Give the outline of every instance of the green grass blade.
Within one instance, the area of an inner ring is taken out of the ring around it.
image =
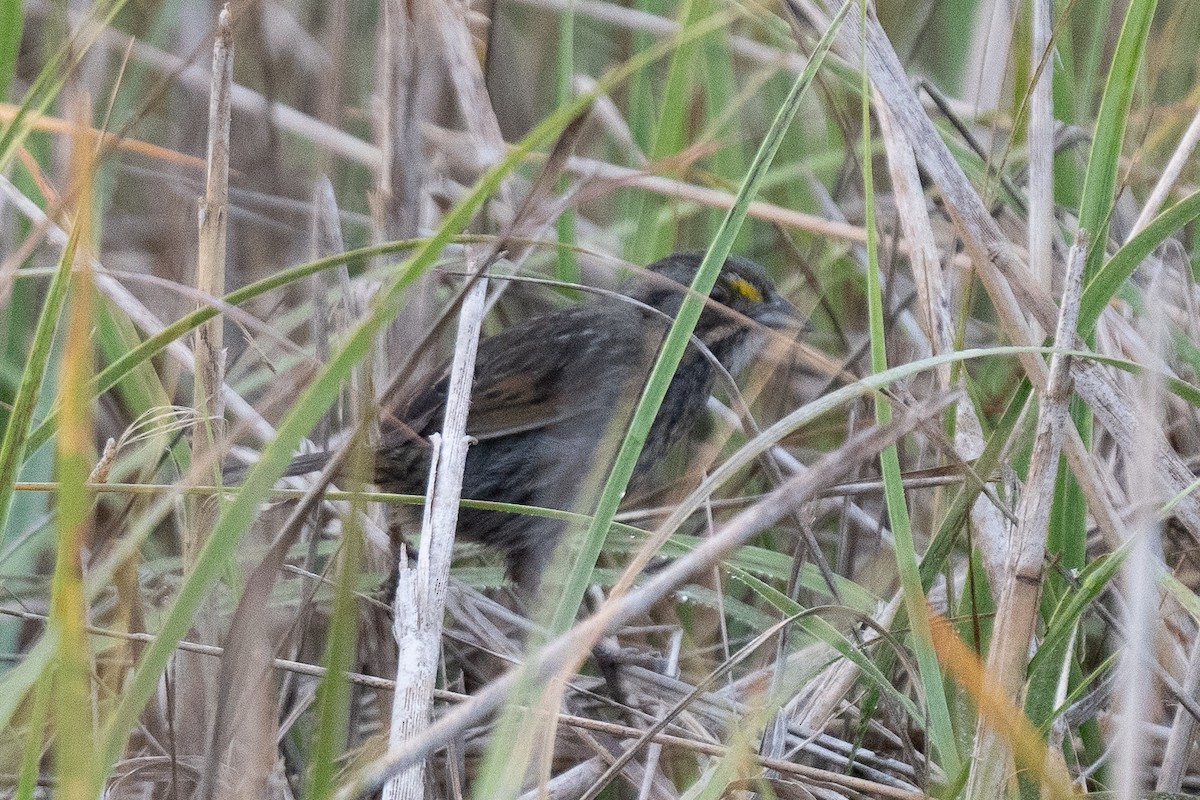
[[[24,26],[23,0],[0,0],[0,101],[7,100],[9,87],[15,72]]]
[[[923,555],[919,569],[923,591],[928,591],[942,570],[954,544],[957,534],[967,523],[969,513],[982,489],[972,481],[963,486],[953,499],[946,515]],[[983,452],[973,464],[976,474],[986,479],[997,472],[1016,425],[1024,412],[1032,391],[1032,386],[1028,380],[1022,380],[1007,407],[1004,414],[988,439]]]
[[[646,154],[652,162],[681,152],[686,144],[686,122],[692,85],[692,69],[697,41],[680,46],[673,54],[668,65],[659,106],[662,110],[653,126],[653,134]],[[666,207],[662,199],[650,193],[638,192],[633,199],[629,220],[635,227],[636,233],[630,240],[626,256],[634,263],[645,264],[670,251],[673,238],[670,222],[662,220],[662,213]],[[708,0],[681,0],[676,11],[680,25],[685,30],[703,20],[708,10]]]
[[[796,624],[808,634],[824,642],[857,665],[869,682],[915,720],[920,720],[922,716],[916,704],[906,695],[895,687],[873,661],[861,652],[861,645],[853,641],[826,620],[805,609],[786,595],[765,582],[746,574],[734,576],[787,617],[796,617]]]
[[[561,106],[568,104],[573,93],[572,83],[575,69],[574,43],[575,39],[575,14],[573,5],[569,3],[560,14],[556,85],[556,105]],[[566,282],[577,283],[580,278],[579,265],[572,248],[576,241],[574,208],[563,209],[556,222],[556,231],[560,244],[566,245],[558,249],[557,279]],[[559,178],[559,191],[565,191],[569,185],[567,175]]]
[[[328,669],[317,690],[316,709],[308,790],[304,796],[316,800],[325,800],[333,796],[336,789],[337,763],[342,754],[340,750],[347,740],[351,698],[346,673],[354,668],[355,645],[358,621],[354,588],[361,569],[363,538],[359,516],[366,508],[361,494],[356,494],[344,522],[344,531],[328,635],[323,662]]]
[[[108,391],[138,368],[157,356],[172,342],[180,339],[220,313],[221,308],[205,305],[187,314],[141,342],[101,371],[94,381],[93,391],[96,396]],[[396,241],[346,252],[284,270],[229,293],[222,299],[225,305],[236,306],[303,278],[357,259],[403,252],[428,241],[425,239]],[[35,450],[46,442],[53,434],[57,421],[57,412],[53,412],[29,436],[29,448]],[[471,240],[479,237],[456,237],[462,240]]]
[[[1060,648],[1078,625],[1086,609],[1106,589],[1121,567],[1130,549],[1128,542],[1116,551],[1105,555],[1088,564],[1078,577],[1078,589],[1066,594],[1053,614],[1037,652],[1030,661],[1030,673],[1037,673],[1046,657],[1045,652]]]
[[[37,682],[34,693],[28,725],[25,735],[25,743],[14,798],[18,800],[35,800],[39,771],[47,731],[46,726],[49,710],[53,673],[47,673],[43,679]]]
[[[30,690],[34,688],[47,671],[58,648],[59,639],[56,630],[48,629],[39,640],[24,653],[21,662],[4,674],[0,681],[0,729],[7,730]]]
[[[894,443],[883,450],[880,457],[888,517],[895,541],[895,554],[906,610],[913,632],[913,647],[927,703],[929,734],[944,771],[952,782],[956,780],[962,766],[956,743],[940,667],[935,649],[904,491],[897,447]],[[862,151],[867,155],[862,159],[864,184],[867,269],[867,295],[869,315],[872,372],[879,373],[888,370],[875,214],[872,160],[869,77],[865,68],[862,73]],[[881,395],[875,398],[876,423],[882,426],[890,423],[892,417],[890,401]],[[866,40],[864,31],[862,42],[864,64]],[[864,1],[861,14],[865,17],[867,10]]]
[[[1103,309],[1142,262],[1171,236],[1191,222],[1200,217],[1200,191],[1196,191],[1160,213],[1141,231],[1118,249],[1111,259],[1100,268],[1087,284],[1081,302],[1078,331],[1086,338],[1090,336]]]
[[[1128,7],[1106,79],[1088,158],[1079,207],[1079,228],[1092,234],[1092,243],[1084,270],[1084,282],[1088,285],[1099,272],[1107,251],[1109,222],[1113,210],[1122,150],[1134,93],[1146,48],[1157,0],[1133,0]],[[1046,545],[1049,556],[1068,570],[1081,568],[1085,560],[1088,517],[1083,492],[1065,464],[1060,463]],[[1078,398],[1071,402],[1071,416],[1086,445],[1091,442],[1092,412]],[[1045,581],[1043,608],[1047,608],[1067,591],[1066,583],[1054,572]]]
[[[0,445],[0,544],[4,539],[8,513],[12,500],[14,484],[27,448],[29,425],[40,395],[59,318],[66,296],[78,241],[77,233],[73,232],[50,284],[34,334],[29,354]]]
[[[88,386],[93,368],[91,336],[94,298],[89,274],[84,270],[75,281],[63,355],[60,402],[64,412],[62,429],[58,439],[56,519],[58,537],[55,568],[51,590],[50,626],[59,630],[59,647],[55,662],[51,710],[54,723],[54,767],[59,797],[84,799],[95,796],[91,786],[94,735],[92,713],[91,661],[82,573],[83,556],[91,537],[92,494],[86,486],[95,458],[93,447],[93,414]],[[90,213],[86,207],[79,215]]]
[[[63,410],[63,424],[57,444],[56,468],[58,483],[55,499],[56,547],[48,627],[57,631],[58,648],[54,661],[50,711],[54,733],[53,762],[57,796],[69,800],[87,800],[97,794],[92,786],[95,726],[93,711],[92,663],[88,627],[88,605],[83,582],[83,564],[92,539],[93,495],[87,485],[95,460],[94,406],[88,389],[94,370],[93,322],[95,297],[90,258],[94,168],[91,138],[80,132],[73,138],[70,171],[71,185],[75,198],[71,238],[78,244],[69,248],[73,271],[59,371],[58,404]],[[87,108],[86,103],[79,103],[80,111]],[[81,264],[73,263],[77,254]]]
[[[1106,81],[1088,160],[1079,213],[1079,228],[1092,234],[1092,247],[1085,270],[1085,283],[1090,282],[1102,263],[1108,239],[1108,224],[1113,203],[1121,152],[1134,91],[1144,55],[1157,0],[1133,0],[1128,9]]]
[[[569,532],[563,544],[572,548],[571,565],[560,584],[541,587],[543,592],[557,599],[551,601],[543,637],[564,631],[573,623],[615,513],[622,499],[651,426],[699,318],[704,303],[717,278],[751,202],[808,85],[812,81],[835,36],[848,7],[848,2],[834,19],[803,72],[797,77],[787,103],[780,108],[724,221],[707,252],[661,348],[597,502],[596,511],[584,533]],[[482,768],[474,796],[492,799],[514,796],[524,776],[527,751],[515,757],[508,738],[525,729],[526,710],[521,706],[532,702],[536,688],[527,677],[519,682],[501,719]],[[696,25],[684,31],[696,31]]]

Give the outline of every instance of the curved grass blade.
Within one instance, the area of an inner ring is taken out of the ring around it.
[[[1086,339],[1090,336],[1103,309],[1120,288],[1142,262],[1172,235],[1200,216],[1200,191],[1196,191],[1157,215],[1144,229],[1118,249],[1111,259],[1100,268],[1087,284],[1082,297],[1079,315],[1078,332]]]

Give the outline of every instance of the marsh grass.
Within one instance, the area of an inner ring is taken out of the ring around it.
[[[0,790],[18,797],[519,797],[1018,797],[1200,792],[1200,599],[1198,482],[1200,327],[1191,247],[1200,199],[1189,157],[1196,138],[1195,6],[1178,0],[885,3],[863,23],[863,0],[739,4],[712,0],[534,0],[231,5],[232,81],[225,106],[207,102],[219,8],[101,2],[81,11],[34,0],[0,2],[0,767]],[[703,443],[648,497],[623,496],[639,446],[700,309],[684,306],[612,470],[597,479],[596,507],[561,515],[579,534],[540,616],[508,588],[495,553],[467,543],[425,562],[402,615],[436,614],[430,659],[396,651],[388,583],[397,530],[420,552],[414,501],[323,478],[276,485],[291,456],[310,441],[342,449],[348,465],[387,417],[373,398],[405,399],[456,346],[454,327],[473,265],[490,267],[483,334],[619,285],[629,270],[678,248],[707,251],[700,291],[730,250],[758,259],[815,327],[801,342],[776,337],[734,386],[720,386]],[[222,466],[253,459],[243,482],[219,487]]]

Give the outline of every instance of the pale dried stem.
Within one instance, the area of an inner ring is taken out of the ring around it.
[[[1053,247],[1057,232],[1053,190],[1054,128],[1051,87],[1055,60],[1050,50],[1053,0],[1032,0],[1031,64],[1037,65],[1030,97],[1027,141],[1029,151],[1028,224],[1030,270],[1045,292],[1052,292],[1053,266]]]
[[[610,96],[605,94],[597,97],[593,104],[590,116],[602,126],[621,150],[626,153],[636,166],[643,167],[647,164],[647,158],[634,139],[628,123]],[[582,94],[596,91],[597,82],[590,76],[577,74],[573,78],[573,87],[577,93]]]
[[[394,623],[399,655],[389,743],[393,749],[422,736],[429,723],[438,664],[447,586],[469,439],[466,429],[477,348],[488,284],[482,276],[474,281],[462,303],[455,351],[452,362],[442,435],[435,445],[416,567],[400,566],[394,609]],[[416,800],[424,795],[424,761],[419,759],[389,782],[384,789],[384,799]]]
[[[400,0],[385,0],[380,5],[381,19],[377,41],[378,72],[375,95],[377,107],[371,115],[379,154],[375,168],[375,193],[371,200],[377,234],[385,240],[415,236],[418,229],[423,198],[424,155],[417,130],[417,122],[428,97],[429,70],[422,69],[421,59],[428,51],[421,43],[428,35],[428,4],[424,2],[405,3]]]
[[[898,128],[891,112],[877,95],[875,105],[878,112],[899,219],[908,247],[909,258],[913,271],[921,322],[931,343],[932,353],[939,355],[953,351],[953,323],[945,280],[913,149],[904,132]],[[1000,578],[1008,528],[1002,511],[982,492],[971,508],[971,520],[990,580],[994,583]],[[981,424],[970,401],[956,404],[955,447],[957,457],[967,464],[984,452],[984,438]],[[942,388],[951,389],[952,367],[945,363],[937,372]]]
[[[576,764],[545,783],[521,795],[517,800],[568,800],[581,797],[605,771],[605,763],[599,755]]]
[[[1058,351],[1051,358],[1048,383],[1040,394],[1038,421],[1027,477],[1018,509],[1018,524],[998,590],[999,600],[987,664],[988,674],[1002,689],[1009,700],[1019,708],[1032,635],[1037,622],[1047,533],[1065,427],[1069,427],[1070,357]],[[974,762],[966,797],[980,799],[994,796],[997,787],[1006,782],[1010,756],[1008,747],[982,716],[975,737]],[[1070,251],[1061,313],[1055,337],[1055,348],[1069,348],[1074,337],[1088,243],[1081,231]]]
[[[877,538],[889,548],[894,547],[894,539],[890,531],[878,517],[857,504],[844,502],[844,498],[834,495],[858,492],[876,494],[882,491],[882,483],[877,480],[837,486],[829,495],[816,502],[817,517],[833,511],[844,512],[850,522],[864,535]],[[782,446],[772,445],[765,453],[790,475],[806,472],[809,468]],[[707,408],[734,429],[745,433],[742,418],[734,411],[714,398],[710,398]],[[637,512],[626,512],[617,515],[617,521],[633,521],[647,516],[668,514],[675,509],[671,508],[648,509]],[[919,480],[917,485],[906,482],[906,488],[921,488]],[[941,485],[943,479],[937,479],[937,485]]]
[[[1150,223],[1161,208],[1191,157],[1200,138],[1200,107],[1198,107],[1192,120],[1163,171],[1130,231],[1127,239],[1132,239]]]
[[[673,704],[672,710],[657,718],[635,747],[649,740],[650,736],[672,724],[696,730],[698,735],[711,736],[713,731],[723,732],[741,723],[760,700],[763,682],[775,667],[769,662],[716,691],[707,691],[705,687],[722,679],[748,656],[759,651],[759,646],[773,638],[780,626],[788,624],[787,619],[763,631],[736,654],[732,655],[697,685],[685,682],[645,667],[629,665],[621,675],[636,691]],[[796,710],[804,708],[814,694],[810,691],[811,681],[786,703],[788,747],[821,756],[833,764],[859,771],[865,776],[902,788],[914,789],[913,783],[919,768],[852,744],[813,727],[802,724],[795,717]],[[819,641],[789,653],[787,668],[793,676],[799,670],[808,671],[812,664],[830,664],[823,674],[838,673],[846,659],[838,659],[829,645]],[[876,640],[898,606],[892,601],[876,614],[863,637],[864,642]],[[847,709],[843,694],[833,702],[833,708]],[[858,679],[850,676],[851,689]],[[897,775],[887,775],[879,770],[889,770]]]
[[[310,237],[310,258],[315,260],[335,255],[345,251],[336,199],[332,184],[327,176],[323,175],[317,179],[313,192]],[[318,359],[326,361],[329,354],[329,331],[330,313],[328,299],[335,282],[340,285],[344,302],[350,302],[352,297],[347,268],[344,264],[332,272],[326,271],[310,279],[313,301],[313,314],[310,322]]]
[[[197,291],[209,297],[222,297],[225,293],[225,284],[231,108],[229,100],[233,63],[233,45],[230,13],[227,4],[220,13],[214,45],[209,109],[206,193],[199,203],[198,226],[199,231],[196,282]],[[223,408],[221,389],[224,383],[223,317],[217,316],[199,326],[195,331],[193,397],[196,419],[192,439],[193,460],[201,463],[210,458],[209,452],[220,440],[223,430]],[[192,523],[185,529],[183,547],[185,570],[194,562],[206,538],[204,514],[196,513]],[[201,512],[198,504],[193,511]],[[220,460],[212,457],[214,465]]]
[[[343,307],[348,313],[338,315],[335,323],[340,334],[350,319],[359,316],[348,307],[353,297],[347,267],[343,264],[333,274],[327,271],[309,278],[313,307],[311,327],[317,357],[323,362],[328,361],[330,346],[329,328],[331,323],[329,297],[335,281],[340,284]],[[310,225],[310,257],[314,260],[341,253],[345,250],[334,189],[328,177],[322,174],[317,180],[313,192]],[[307,551],[304,563],[305,570],[310,572],[317,568],[321,520],[314,515],[308,534]],[[329,448],[329,432],[335,428],[338,410],[336,403],[322,418],[313,436],[315,443],[324,450]],[[357,390],[364,364],[356,365],[351,375],[351,397],[364,397]],[[304,597],[314,597],[316,581],[310,578],[304,581]]]
[[[1154,475],[1150,434],[1164,429],[1162,380],[1156,373],[1141,376],[1133,390],[1140,399],[1140,414],[1136,428],[1137,437],[1146,444],[1132,453],[1127,474],[1128,494],[1131,501],[1128,553],[1122,568],[1124,633],[1117,673],[1115,726],[1113,740],[1117,746],[1114,773],[1117,797],[1128,800],[1144,796],[1146,771],[1151,759],[1157,760],[1158,748],[1149,749],[1142,727],[1157,720],[1153,690],[1155,639],[1164,629],[1159,614],[1164,601],[1154,572],[1162,561],[1160,507],[1167,499]],[[1160,357],[1165,354],[1168,340],[1165,320],[1162,314],[1148,313],[1139,319],[1144,342]],[[1165,271],[1160,269],[1153,272],[1145,292],[1147,308],[1162,308]]]
[[[207,297],[224,296],[231,110],[229,100],[233,62],[233,32],[228,5],[220,11],[213,47],[208,124],[206,191],[198,205],[198,242],[196,272],[196,291]],[[224,405],[222,395],[224,380],[223,316],[218,315],[197,328],[194,334],[193,403],[195,415],[191,435],[192,464],[204,466],[218,480],[224,433]],[[221,755],[212,748],[228,732],[217,729],[225,703],[221,703],[218,675],[228,675],[229,669],[218,672],[210,661],[181,656],[176,667],[179,676],[177,690],[179,707],[188,710],[176,719],[181,750],[189,754],[206,752],[213,771],[207,774],[201,791],[210,791]],[[190,498],[190,511],[180,536],[184,574],[190,574],[208,540],[219,506],[206,497]],[[217,636],[217,616],[215,599],[207,598],[197,612],[194,623],[199,639],[213,641]]]
[[[309,140],[337,155],[377,171],[384,169],[381,148],[279,102],[272,102],[259,93],[235,83],[231,88],[230,99],[233,107],[242,113],[267,117],[274,126]],[[574,157],[568,162],[567,171],[584,177],[620,180],[622,184],[716,208],[728,209],[733,203],[733,194],[656,176],[596,160]],[[164,74],[171,74],[184,86],[199,91],[208,86],[208,73],[182,59],[112,30],[105,30],[98,43],[115,50],[131,49],[133,61]],[[748,211],[750,216],[848,241],[865,241],[865,233],[861,227],[835,222],[756,200]],[[755,47],[765,50],[761,55],[769,63],[781,62],[792,68],[787,54],[743,39],[751,50]],[[427,135],[429,143],[442,149],[444,130]],[[673,21],[655,17],[673,31],[678,25]],[[802,69],[805,61],[797,56],[796,70]],[[479,163],[490,166],[491,162],[483,158]],[[471,136],[471,142],[477,144],[478,140]]]
[[[234,83],[230,88],[230,102],[239,113],[264,117],[281,130],[300,136],[347,160],[377,169],[381,161],[381,153],[378,147],[336,127],[284,104],[269,100],[260,93]],[[211,74],[202,67],[111,28],[106,28],[99,36],[95,45],[118,53],[129,52],[131,61],[162,75],[169,75],[181,85],[196,92],[207,91]],[[33,13],[45,13],[51,4],[43,2],[31,2],[28,7]],[[84,17],[77,12],[69,11],[68,16],[73,22]]]
[[[721,752],[714,730],[723,730],[747,712],[746,705],[706,692],[694,697],[695,686],[640,667],[630,667],[623,676],[640,692],[656,695],[664,701],[679,702],[694,696],[690,706],[702,709],[703,724],[698,718],[688,726],[695,730],[695,740],[680,735],[685,726],[677,725],[673,734],[657,730],[650,731],[563,713],[556,713],[558,725],[600,732],[631,741],[632,748],[639,748],[648,742],[709,756],[719,756]],[[911,779],[914,773],[911,766],[879,755],[869,750],[798,725],[793,721],[789,728],[792,740],[810,754],[843,770],[852,764],[865,777],[895,789],[914,791],[912,784],[879,770],[890,770]],[[329,673],[326,667],[285,658],[273,658],[270,662],[274,669],[290,674],[322,679]],[[155,641],[155,635],[87,626],[87,632],[96,636],[147,644]],[[397,687],[393,680],[346,671],[343,675],[348,682],[364,687],[390,692]],[[822,773],[786,762],[772,763],[761,757],[755,757],[754,762],[789,776],[814,778]],[[178,650],[218,658],[225,656],[226,648],[183,640],[177,644]],[[20,609],[0,607],[0,614],[44,625],[49,619],[44,615]],[[466,695],[444,690],[434,690],[435,699],[442,702],[458,703],[471,699]]]
[[[789,717],[791,723],[808,729],[821,730],[832,720],[844,698],[858,685],[860,670],[856,664],[848,659],[841,659],[831,668],[825,671],[820,677],[804,687],[791,704],[794,708]],[[875,613],[874,618],[880,629],[889,629],[903,601],[903,595],[898,592]],[[877,629],[869,628],[862,636],[864,646],[876,640],[879,635]]]
[[[941,262],[913,150],[903,131],[897,128],[893,116],[876,97],[882,137],[888,157],[887,162],[901,230],[908,243],[908,255],[917,291],[918,315],[934,356],[953,352],[953,330],[948,298],[941,267]],[[937,368],[941,388],[950,389],[951,366],[947,363]]]
[[[608,23],[631,30],[640,31],[664,37],[678,34],[682,27],[678,21],[651,13],[609,2],[597,2],[593,0],[515,0],[520,4],[535,8],[557,11],[563,11],[570,7],[576,15]],[[801,54],[784,51],[741,36],[732,35],[728,39],[728,45],[732,54],[765,66],[776,66],[796,74],[802,72],[808,60]]]
[[[377,171],[384,168],[380,147],[238,84],[233,84],[230,95],[232,107],[241,113],[266,118],[275,127],[313,142],[334,154]],[[592,159],[573,157],[567,164],[567,171],[580,177],[618,181],[624,185],[715,208],[728,209],[733,203],[732,194]],[[97,43],[118,52],[131,48],[132,60],[159,73],[172,75],[182,86],[198,91],[208,87],[208,73],[182,59],[112,30],[105,30]],[[859,226],[836,222],[757,200],[749,207],[748,214],[752,217],[842,240],[858,242],[865,241],[865,230]],[[757,47],[764,63],[777,63],[797,71],[804,67],[805,59],[743,39],[748,54]],[[426,142],[444,152],[448,144],[445,131],[426,126]],[[464,145],[453,152],[460,156],[478,143],[478,139],[457,134]],[[674,21],[645,14],[662,24],[668,34],[679,27]],[[486,168],[493,163],[473,153],[472,160]],[[969,259],[956,255],[955,266],[969,266]],[[736,50],[739,40],[735,37],[733,43]]]
[[[465,15],[466,4],[446,1],[432,3],[435,26],[440,35],[442,46],[440,55],[446,72],[454,87],[460,113],[476,146],[489,161],[502,159],[506,146],[480,64],[471,42],[471,35]],[[516,195],[510,177],[504,177],[497,193],[502,204],[510,208],[516,208]]]
[[[1060,770],[1062,774],[1069,774],[1069,768],[1063,756],[1063,745],[1070,728],[1070,721],[1067,714],[1059,714],[1053,718],[1046,738],[1047,750],[1047,768]],[[1065,707],[1071,686],[1071,673],[1076,657],[1076,642],[1073,638],[1068,644],[1060,667],[1059,680],[1056,690],[1054,704],[1056,708]]]
[[[726,209],[732,207],[736,196],[732,193],[693,184],[681,180],[649,174],[642,170],[613,164],[596,159],[573,155],[565,161],[565,171],[584,180],[613,183],[620,187],[633,187],[713,208]],[[753,201],[747,213],[753,217],[847,241],[864,242],[867,235],[862,227],[798,211],[762,201]],[[480,172],[493,166],[498,160],[489,160],[475,146],[475,140],[467,134],[433,125],[425,125],[425,136],[428,144],[444,154],[454,163],[467,171]]]
[[[564,713],[557,713],[558,724],[570,727],[601,732],[638,742],[645,736],[645,731],[615,723],[586,718]],[[691,740],[675,734],[657,733],[650,737],[653,742],[712,756],[719,756],[721,751],[714,743]],[[328,673],[328,669],[322,666],[305,662],[273,657],[269,663],[275,670],[322,680]],[[152,644],[156,638],[153,634],[108,629],[89,625],[84,628],[91,635],[125,641]],[[396,685],[393,680],[356,672],[343,672],[343,676],[349,682],[359,686],[390,692],[395,691]],[[215,658],[222,658],[227,651],[223,647],[182,640],[176,646],[178,650]],[[33,623],[46,624],[49,619],[46,615],[20,609],[0,607],[0,614]],[[458,703],[470,700],[470,696],[446,690],[434,690],[435,699],[443,702]],[[786,774],[810,777],[823,774],[823,770],[809,770],[784,761],[787,766],[778,769]],[[843,744],[844,751],[868,757],[872,755],[870,751]],[[906,765],[881,759],[892,769],[903,770]],[[848,764],[848,760],[844,756],[834,762],[840,765]],[[766,766],[763,759],[756,759],[757,763]]]
[[[637,800],[651,800],[655,776],[659,768],[659,762],[662,750],[662,744],[658,742],[653,742],[648,746],[644,766],[645,771]],[[683,641],[683,630],[677,630],[671,637],[670,648],[664,674],[678,678],[680,653]],[[662,714],[668,710],[668,706],[661,700],[655,704],[657,713]]]
[[[893,325],[897,331],[902,331],[914,350],[913,357],[917,359],[928,358],[933,352],[927,332],[907,302],[901,302],[898,297],[895,307],[888,310],[888,316],[894,319]],[[823,184],[810,175],[808,183],[810,189],[817,197],[825,214],[834,222],[848,224],[844,213]],[[864,279],[870,264],[866,248],[861,243],[855,243],[850,246],[853,262]],[[895,251],[913,257],[909,250],[913,243],[906,236],[888,243],[895,245]],[[865,227],[862,230],[865,237]]]

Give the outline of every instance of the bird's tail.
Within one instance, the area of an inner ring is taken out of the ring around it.
[[[296,456],[283,473],[283,477],[292,477],[323,470],[331,457],[329,452],[324,451]]]
[[[295,458],[283,472],[282,477],[292,477],[323,470],[332,455],[328,452],[317,452],[315,453],[303,454]],[[226,484],[238,484],[242,482],[249,468],[247,465],[237,465],[224,469],[223,474],[223,479]]]

